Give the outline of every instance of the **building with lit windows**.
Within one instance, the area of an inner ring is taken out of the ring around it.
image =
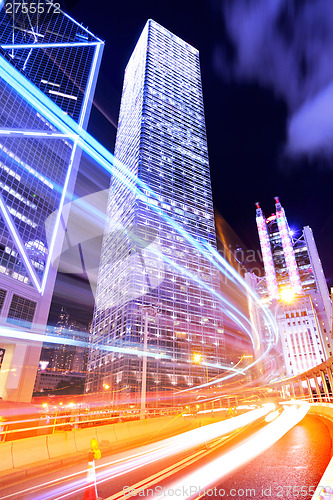
[[[43,393],[53,392],[55,394],[82,394],[85,380],[85,374],[72,372],[73,373],[60,372],[56,372],[45,369],[38,369],[34,389],[35,395],[40,395]]]
[[[45,366],[48,370],[60,372],[67,372],[86,373],[87,366],[88,348],[82,345],[84,343],[87,345],[89,341],[89,327],[71,319],[64,307],[62,307],[57,322],[54,327],[47,326],[47,334],[63,339],[63,343],[56,344],[47,342],[43,344],[40,360],[40,366]],[[65,343],[68,338],[69,342]]]
[[[185,232],[198,241],[204,240],[216,249],[216,241],[198,51],[194,48],[152,20],[148,20],[127,66],[125,73],[115,151],[115,159],[129,168],[128,183],[137,187],[136,195],[123,180],[113,178],[110,187],[106,228],[103,241],[92,330],[92,342],[88,364],[86,391],[98,391],[110,386],[115,392],[138,391],[142,381],[143,354],[146,333],[148,349],[147,391],[159,391],[177,387],[184,388],[202,383],[219,372],[218,365],[224,358],[223,326],[218,301],[204,287],[197,284],[197,278],[215,290],[219,289],[219,278],[211,263],[202,256],[184,237]],[[129,348],[138,350],[138,355],[131,355]],[[184,233],[175,229],[174,223],[178,224]],[[141,186],[142,181],[146,183],[147,189]]]
[[[290,230],[284,209],[276,196],[276,212],[266,219],[258,202],[257,205],[256,218],[265,273],[264,280],[252,276],[252,285],[270,306],[272,312],[276,318],[281,342],[280,346],[285,372],[288,376],[303,372],[324,361],[332,355],[332,307],[328,289],[311,228],[306,226],[299,235]]]
[[[59,234],[60,224],[65,225],[67,216],[63,210],[63,205],[71,199],[81,154],[74,135],[67,134],[53,124],[66,115],[74,121],[79,130],[87,126],[103,45],[99,39],[59,9],[59,5],[40,0],[36,10],[36,2],[5,2],[0,6],[0,189],[0,328],[6,335],[2,334],[0,345],[5,351],[0,374],[0,396],[6,399],[30,401],[42,344],[27,342],[30,330],[42,332],[48,317],[56,273],[53,260],[54,251],[63,241]],[[57,214],[46,227],[50,214]]]

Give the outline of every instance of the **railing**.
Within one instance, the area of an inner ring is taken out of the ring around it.
[[[206,399],[175,407],[151,408],[146,410],[146,417],[151,418],[161,416],[185,414],[195,414],[218,411],[226,411],[226,418],[231,416],[235,413],[230,410],[245,402],[251,403],[251,394],[259,399],[253,403],[262,404],[270,394],[264,391],[270,391],[274,398],[279,400],[298,399],[307,400],[311,402],[333,402],[333,357],[325,362],[301,374],[278,381],[264,387],[248,388],[243,392],[243,398],[239,394],[231,395],[221,394],[208,397]],[[0,418],[0,441],[5,441],[40,435],[51,434],[76,429],[125,421],[136,420],[140,418],[140,412],[139,408],[118,410],[108,407],[93,409],[89,408],[89,413],[79,409],[61,408],[53,411],[49,408],[41,410],[34,418],[30,418],[12,421]],[[260,395],[256,397],[255,392],[260,390]],[[223,407],[226,402],[228,407]]]
[[[62,406],[55,408],[44,408],[39,410],[38,414],[31,418],[25,418],[13,420],[8,420],[0,419],[0,442],[9,441],[39,435],[51,434],[94,426],[103,425],[140,419],[140,408],[122,408],[117,411],[114,407],[107,406],[83,409]],[[214,416],[218,412],[223,412],[223,418],[229,418],[233,416],[237,413],[236,406],[241,403],[240,398],[223,395],[215,395],[213,396],[206,396],[204,400],[197,400],[177,406],[169,406],[157,408],[147,408],[145,412],[145,418],[151,418],[165,416],[196,416],[201,417],[210,412]],[[238,411],[242,412],[244,408],[240,407]]]
[[[89,411],[89,414],[85,413],[79,413],[76,411],[68,411],[64,414],[42,410],[40,414],[33,418],[24,419],[11,421],[3,419],[0,422],[0,441],[4,442],[10,440],[20,439],[24,437],[30,437],[38,435],[52,434],[58,431],[69,431],[74,429],[85,428],[90,426],[103,425],[120,422],[125,422],[133,420],[137,420],[141,417],[139,410],[117,411],[103,409],[96,411]],[[178,414],[181,410],[178,408],[157,408],[146,411],[146,417],[149,418]]]
[[[293,377],[286,378],[270,385],[270,387],[274,389],[280,393],[282,399],[297,398],[307,399],[311,402],[333,402],[333,356],[326,361],[307,371]]]

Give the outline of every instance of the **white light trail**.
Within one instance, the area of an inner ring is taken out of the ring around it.
[[[36,109],[41,113],[56,127],[63,133],[77,136],[75,143],[103,168],[110,173],[115,176],[137,195],[142,192],[148,195],[147,202],[152,210],[160,216],[190,244],[196,250],[205,258],[207,258],[207,241],[204,245],[199,242],[171,217],[163,210],[155,205],[153,201],[158,200],[158,195],[141,180],[133,175],[127,168],[114,158],[112,154],[108,151],[86,132],[85,132],[72,120],[68,116],[63,114],[60,109],[21,75],[4,59],[0,59],[0,66],[8,83],[18,92]],[[275,321],[267,316],[267,312],[264,308],[258,296],[255,294],[255,300],[258,306],[266,317],[266,325],[275,332],[276,328]],[[229,264],[220,255],[219,262],[219,268],[229,279],[230,275]],[[53,246],[52,244],[51,249],[45,270],[42,286],[42,291],[44,288],[49,264],[52,254]],[[240,276],[237,281],[242,289],[246,290],[246,283]],[[274,342],[272,337],[272,341],[268,348],[269,349],[273,346]]]
[[[261,453],[266,450],[276,442],[293,427],[299,423],[307,413],[310,407],[309,403],[304,403],[299,407],[294,406],[286,408],[282,414],[264,428],[256,433],[244,443],[237,446],[230,451],[226,453],[184,477],[180,480],[171,484],[166,490],[175,491],[176,489],[181,492],[186,491],[191,491],[192,495],[185,495],[181,494],[176,498],[184,500],[201,496],[199,491],[208,490],[215,484],[216,484],[226,475],[257,456]],[[153,496],[155,499],[158,495]]]
[[[102,483],[131,471],[167,457],[184,452],[209,441],[226,435],[265,416],[275,408],[275,404],[268,404],[260,408],[246,413],[230,419],[218,422],[194,429],[170,438],[168,438],[148,446],[144,452],[131,455],[126,458],[100,465],[96,467],[97,483]],[[62,500],[66,498],[70,498],[74,491],[77,492],[84,491],[86,484],[86,478],[77,478],[78,475],[82,475],[83,471],[77,472],[79,473],[64,476],[56,480],[44,483],[37,486],[13,493],[13,494],[2,496],[2,500],[13,498],[18,498],[24,494],[26,495],[35,491],[34,500],[46,500],[51,498],[55,500]],[[45,493],[38,495],[36,491],[51,487],[56,483],[62,483],[76,478],[68,484],[63,484]]]

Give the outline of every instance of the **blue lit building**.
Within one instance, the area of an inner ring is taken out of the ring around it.
[[[75,134],[68,134],[55,126],[55,116],[60,124],[61,116],[66,115],[76,123],[79,130],[86,129],[103,47],[101,41],[58,8],[59,4],[48,2],[38,1],[38,10],[36,2],[5,2],[0,11],[0,192],[0,326],[2,333],[0,345],[6,350],[0,374],[0,394],[3,398],[15,400],[30,400],[38,365],[41,345],[25,342],[24,337],[14,332],[25,330],[42,331],[47,319],[55,281],[56,269],[53,256],[58,246],[62,246],[62,238],[59,234],[60,225],[65,225],[67,216],[62,209],[65,203],[71,200],[81,153]]]
[[[199,60],[199,54],[197,50],[152,20],[148,20],[126,68],[115,149],[116,160],[128,168],[129,174],[121,179],[114,177],[110,186],[107,219],[102,248],[92,332],[92,344],[88,364],[86,391],[100,391],[110,386],[115,394],[137,391],[141,385],[145,328],[148,338],[147,391],[192,387],[221,372],[217,365],[224,360],[224,342],[222,316],[217,299],[204,285],[219,291],[219,279],[216,269],[182,236],[182,230],[197,241],[204,241],[216,248],[216,241]],[[138,356],[128,353],[129,348],[138,350]],[[146,183],[147,189],[142,188],[140,182]]]

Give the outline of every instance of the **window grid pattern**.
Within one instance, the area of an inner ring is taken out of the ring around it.
[[[72,143],[69,139],[49,138],[28,138],[11,135],[0,136],[0,185],[1,193],[14,224],[22,240],[37,275],[42,278],[48,253],[47,244],[45,222],[48,216],[58,208],[72,150]],[[0,110],[0,126],[5,128],[9,126],[16,129],[56,132],[58,131],[35,110],[23,101],[5,82],[1,79],[0,92],[0,101],[4,103],[10,103],[10,110],[6,110],[6,106]],[[1,221],[0,256],[0,272],[20,281],[31,284],[30,279],[11,237]]]
[[[7,49],[13,60],[13,64],[24,73],[24,75],[58,105],[64,111],[78,121],[94,52],[95,46],[58,47],[15,49]],[[44,12],[32,14],[30,4],[37,4],[31,0],[25,3],[30,14],[23,12],[19,2],[15,3],[17,11],[14,16],[14,27],[13,23],[13,16],[4,7],[0,12],[0,22],[1,28],[0,39],[1,45],[11,44],[56,43],[77,43],[98,41],[95,37],[67,16],[59,9],[50,9],[50,3],[39,0],[38,4]]]
[[[0,311],[1,311],[3,306],[7,291],[2,289],[0,289]]]
[[[9,134],[2,134],[0,138],[0,190],[6,206],[40,283],[44,277],[45,264],[48,256],[47,238],[45,225],[48,218],[59,206],[67,173],[71,160],[73,144],[70,139],[56,137],[51,135],[60,131],[23,99],[5,80],[0,78],[0,127],[8,130]],[[29,0],[25,2],[16,2],[14,7],[15,15],[9,14],[4,6],[0,12],[0,56],[4,58],[67,114],[77,121],[82,118],[81,114],[96,45],[102,42],[59,9],[50,7],[50,3],[39,0],[40,14],[32,12],[37,3]],[[14,243],[14,239],[4,225],[1,217],[0,253],[0,273],[27,284],[32,283]],[[33,47],[23,48],[22,44],[29,44]],[[7,48],[11,44],[15,44],[18,48]],[[33,44],[43,44],[43,47],[34,47]],[[93,44],[88,46],[76,45],[83,43]],[[48,44],[58,44],[54,47],[45,46]],[[48,138],[39,136],[46,133]],[[68,47],[61,44],[73,44]]]
[[[33,301],[15,294],[14,293],[11,303],[8,315],[7,322],[17,324],[21,326],[30,327],[34,317],[36,306],[36,302]]]
[[[200,353],[205,362],[220,363],[224,362],[224,344],[221,307],[216,298],[185,273],[191,273],[215,290],[220,290],[217,271],[161,216],[150,207],[152,203],[185,229],[195,239],[203,239],[216,247],[214,220],[198,51],[153,21],[149,21],[144,30],[126,68],[115,151],[115,156],[154,191],[156,198],[142,191],[135,196],[126,186],[115,178],[111,181],[108,209],[108,220],[103,243],[93,324],[92,348],[90,353],[86,391],[100,391],[105,381],[135,391],[141,383],[142,358],[120,353],[109,353],[100,348],[103,344],[142,349],[146,305],[159,306],[157,315],[149,314],[149,351],[157,356],[148,357],[148,390],[157,390],[188,386],[206,381],[206,367],[193,364],[193,353]],[[209,368],[209,376],[217,375],[220,370]],[[166,359],[158,359],[161,353],[166,354]]]

